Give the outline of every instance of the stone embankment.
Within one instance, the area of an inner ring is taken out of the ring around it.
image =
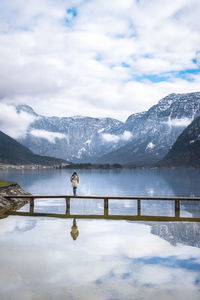
[[[31,194],[25,191],[15,182],[8,182],[4,185],[0,186],[0,215],[7,213],[10,210],[16,210],[18,209],[27,203],[28,203],[28,199],[24,198],[20,199],[21,198],[14,198],[14,195],[29,195]],[[9,199],[5,199],[7,198],[3,197],[7,195],[13,195],[13,198]]]

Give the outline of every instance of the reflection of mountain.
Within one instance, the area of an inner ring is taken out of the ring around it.
[[[174,196],[179,197],[189,196],[192,197],[196,196],[196,197],[200,196],[199,187],[199,183],[200,171],[198,170],[181,169],[173,170],[169,170],[165,169],[167,170],[160,170],[159,174],[163,177],[173,191],[174,192]]]
[[[166,240],[171,244],[175,246],[179,243],[189,245],[189,246],[200,247],[200,224],[198,223],[180,223],[176,222],[178,223],[152,223],[151,228],[151,233],[157,235],[162,238]]]
[[[191,246],[200,247],[200,223],[183,223],[152,223],[152,227],[151,232],[157,235],[171,243],[172,245],[176,245],[178,243],[186,244]],[[197,170],[190,170],[181,169],[177,170],[173,170],[173,172],[170,170],[160,170],[160,176],[162,176],[173,192],[175,197],[185,197],[189,196],[191,197],[195,196],[199,197],[199,178],[200,172]],[[185,211],[191,214],[191,217],[199,217],[200,213],[200,202],[187,202],[181,201],[181,212]]]

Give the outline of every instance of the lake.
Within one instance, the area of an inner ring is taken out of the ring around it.
[[[180,217],[195,218],[189,222],[158,221],[140,221],[126,220],[126,216],[135,216],[137,212],[137,202],[129,200],[109,200],[109,215],[120,216],[121,220],[104,218],[104,205],[103,200],[71,199],[70,214],[83,216],[74,220],[72,217],[58,217],[66,214],[66,204],[64,199],[35,199],[34,212],[41,216],[28,215],[30,209],[29,204],[20,209],[19,213],[27,213],[27,216],[10,215],[0,220],[0,300],[68,299],[81,300],[131,300],[135,299],[184,300],[195,300],[200,298],[200,223],[194,220],[200,217],[200,202],[194,202],[182,201],[180,207]],[[78,170],[80,184],[77,194],[84,195],[147,196],[163,197],[200,196],[200,170],[129,170]],[[33,194],[72,194],[70,179],[73,170],[49,170],[0,170],[0,178],[4,180],[17,181],[25,190]],[[148,216],[158,216],[169,217],[174,216],[174,203],[169,201],[149,201],[141,200],[141,214]]]

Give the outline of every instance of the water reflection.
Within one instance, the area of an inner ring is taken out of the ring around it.
[[[71,232],[70,233],[74,241],[75,240],[76,240],[79,234],[78,228],[75,217],[73,220],[73,226],[71,228]]]
[[[184,196],[188,196],[192,197],[200,195],[200,189],[199,185],[200,181],[199,182],[200,176],[200,170],[198,169],[180,169],[176,170],[163,170],[160,172],[160,176],[162,176],[164,180],[168,183],[174,194],[178,197]]]
[[[79,193],[83,195],[100,195],[104,194],[111,195],[125,195],[152,196],[200,196],[200,188],[199,184],[200,172],[199,170],[186,170],[182,169],[182,170],[111,170],[79,170],[80,180]],[[71,170],[8,170],[6,171],[0,170],[0,177],[4,180],[10,180],[17,181],[24,189],[33,194],[71,194],[71,184],[70,182]]]
[[[45,300],[63,299],[82,300],[131,300],[135,299],[148,300],[154,299],[165,300],[197,300],[200,296],[200,224],[200,205],[195,202],[181,202],[177,211],[173,202],[148,202],[142,201],[139,209],[136,201],[109,201],[109,208],[105,208],[103,200],[75,199],[69,203],[62,199],[53,200],[49,199],[45,200],[37,199],[31,206],[27,205],[18,211],[0,220],[0,300],[28,300],[40,299]],[[110,171],[87,171],[81,170],[80,175],[82,187],[81,194],[138,195],[161,196],[179,196],[200,195],[200,186],[197,178],[198,172],[174,172],[164,173],[157,170],[122,170],[118,173]],[[18,181],[29,192],[37,194],[65,194],[71,191],[71,186],[67,179],[72,172],[65,170],[39,171],[7,172],[7,179]],[[5,179],[5,172],[0,178]]]
[[[90,202],[85,202],[85,199],[73,199],[67,198],[64,205],[58,208],[59,207],[54,205],[57,200],[50,199],[39,201],[41,200],[31,200],[29,206],[28,204],[19,210],[10,212],[10,216],[26,217],[33,218],[73,219],[73,222],[70,233],[73,240],[75,241],[79,235],[79,232],[77,224],[77,219],[82,220],[112,220],[134,222],[132,221],[148,224],[151,228],[151,233],[160,237],[166,240],[174,246],[178,243],[186,244],[191,246],[200,247],[200,212],[200,205],[199,201],[188,202],[188,201],[156,201],[136,200],[132,200],[132,202],[136,203],[136,207],[135,214],[127,214],[121,213],[122,210],[120,206],[120,202],[124,204],[124,200],[97,200],[102,202],[103,212],[100,206],[101,215],[95,208],[92,213],[88,214],[88,208],[91,213]],[[79,211],[83,211],[82,215],[75,210],[71,210],[71,202],[75,202],[74,207],[78,205]],[[112,208],[113,201],[118,203],[118,211],[115,204],[114,215]],[[29,222],[29,226],[27,225],[25,230],[31,230],[33,222]],[[170,202],[171,211],[170,209],[166,214],[165,209],[168,204]],[[185,214],[187,205],[187,203],[189,204],[190,212]],[[159,215],[155,212],[165,212],[165,213]],[[156,205],[162,208],[157,210]],[[40,210],[36,207],[39,203]],[[95,202],[96,199],[88,199]],[[182,207],[182,202],[186,204]],[[144,204],[145,209],[142,208]],[[42,202],[44,206],[42,208]],[[64,211],[61,214],[60,211]],[[146,210],[147,214],[144,214]]]
[[[78,224],[80,234],[75,243],[69,233],[74,219],[63,219],[10,216],[6,219],[1,220],[0,233],[0,245],[1,249],[0,264],[0,291],[1,299],[24,300],[31,299],[70,299],[81,300],[88,299],[101,300],[114,299],[118,300],[141,299],[190,299],[199,300],[200,258],[200,248],[185,244],[179,239],[175,245],[162,237],[164,230],[156,234],[154,226],[159,223],[141,223],[112,220],[97,220],[79,219]],[[178,227],[173,222],[175,236],[182,236],[182,228]],[[193,239],[187,229],[188,223],[182,222],[189,239]],[[190,223],[195,232],[199,231],[199,227],[194,228],[196,223]],[[29,220],[37,223],[30,229]],[[29,226],[29,230],[21,230]],[[17,228],[21,228],[20,232]]]

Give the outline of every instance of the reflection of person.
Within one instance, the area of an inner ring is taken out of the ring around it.
[[[73,226],[70,228],[72,229],[70,233],[74,241],[75,240],[76,240],[79,234],[78,228],[76,223],[76,219],[73,219]]]
[[[74,172],[71,177],[71,179],[73,190],[74,196],[76,196],[76,193],[79,182],[79,178],[76,172]]]

